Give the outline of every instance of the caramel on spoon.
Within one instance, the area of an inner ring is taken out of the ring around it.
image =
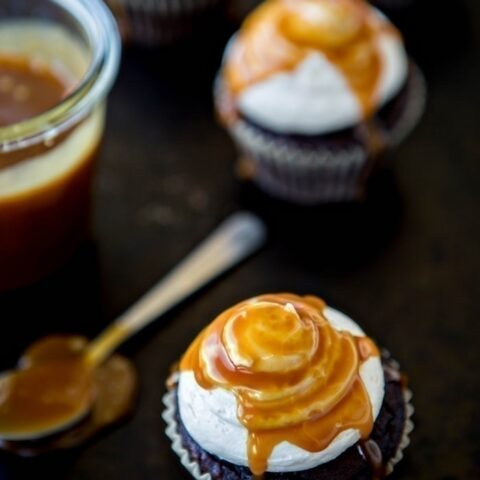
[[[266,229],[258,218],[247,212],[233,214],[164,278],[90,343],[77,336],[51,336],[33,344],[20,359],[17,370],[3,373],[0,378],[0,442],[25,442],[39,440],[74,426],[90,413],[97,400],[94,385],[99,382],[98,375],[99,368],[108,359],[118,346],[175,305],[219,275],[235,265],[258,249],[265,241]]]

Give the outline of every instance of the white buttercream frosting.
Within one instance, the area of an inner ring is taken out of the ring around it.
[[[279,133],[306,134],[321,134],[339,130],[353,126],[362,120],[362,110],[358,100],[341,71],[319,51],[310,54],[292,71],[275,74],[247,88],[239,95],[237,107],[240,112],[259,125]],[[401,38],[387,33],[379,33],[377,41],[382,61],[382,71],[375,94],[378,109],[395,96],[405,83],[408,71],[408,59]]]
[[[182,371],[179,377],[178,391],[179,409],[182,421],[192,438],[206,451],[236,465],[248,466],[247,449],[247,430],[237,419],[237,401],[232,392],[222,388],[204,389],[198,385],[192,371]],[[287,442],[283,442],[276,446],[269,459],[267,470],[273,472],[306,470],[328,462],[334,459],[360,439],[359,430],[349,429],[342,432],[322,451],[313,453],[304,450]],[[378,415],[384,398],[384,376],[380,358],[372,357],[360,366],[360,375],[369,396],[374,420]],[[357,336],[366,336],[361,328],[350,318],[335,309],[327,307],[323,313],[336,330],[349,332]]]

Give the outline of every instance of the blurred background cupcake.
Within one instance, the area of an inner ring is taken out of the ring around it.
[[[210,22],[210,17],[225,0],[105,0],[117,19],[120,31],[125,42],[149,46],[168,45],[190,37],[194,31],[201,28],[205,30]]]
[[[424,106],[425,90],[423,78],[416,66],[408,59],[400,32],[381,13],[362,0],[268,0],[252,12],[228,44],[215,86],[215,104],[220,121],[230,132],[240,151],[240,171],[251,178],[260,188],[274,196],[297,203],[308,204],[352,200],[362,197],[367,179],[385,152],[402,141],[418,121]]]

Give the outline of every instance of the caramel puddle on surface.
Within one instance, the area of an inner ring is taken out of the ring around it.
[[[21,390],[14,390],[15,386],[2,384],[0,388],[3,392],[0,404],[0,426],[5,427],[12,424],[17,430],[22,426],[27,432],[31,429],[33,421],[35,426],[47,425],[51,422],[64,418],[65,412],[70,413],[81,407],[86,398],[90,402],[93,396],[93,402],[87,415],[80,419],[70,428],[37,440],[25,441],[0,441],[0,448],[21,456],[34,456],[55,450],[71,448],[82,444],[103,430],[125,418],[133,409],[138,387],[137,375],[131,361],[119,355],[114,355],[91,374],[87,371],[83,373],[91,378],[87,381],[80,371],[84,368],[81,353],[87,342],[87,338],[76,336],[53,336],[44,338],[30,347],[20,361],[21,369],[27,369],[34,365],[50,365],[41,371],[49,373],[43,376],[42,381],[51,382],[49,392],[60,392],[65,391],[61,382],[68,381],[70,385],[63,398],[61,393],[55,398],[47,398],[45,403],[33,401],[29,410],[28,400],[40,386],[39,378],[33,375],[24,377],[27,381],[23,381]],[[47,377],[59,371],[64,372],[63,377]],[[14,383],[18,372],[11,374]],[[23,414],[26,410],[31,416]],[[35,381],[28,382],[29,378]]]
[[[248,456],[250,469],[254,475],[260,476],[267,470],[268,460],[274,448],[284,440],[309,452],[318,452],[326,448],[339,433],[350,428],[359,430],[361,438],[367,439],[373,427],[372,409],[369,397],[359,374],[360,364],[379,353],[374,343],[366,337],[355,337],[349,333],[336,331],[321,313],[326,304],[314,297],[301,297],[290,295],[265,295],[251,301],[244,302],[223,313],[195,339],[180,363],[180,370],[192,370],[199,385],[207,389],[218,387],[229,389],[236,395],[238,408],[237,413],[239,420],[248,430]],[[234,364],[223,341],[235,332],[235,341],[247,365],[260,350],[269,359],[268,352],[275,352],[274,358],[288,358],[285,369],[275,369],[276,363],[255,371],[255,361],[249,366]],[[300,360],[292,355],[293,351],[308,354],[306,361],[298,366]],[[298,385],[305,385],[291,395],[281,393]],[[263,307],[257,311],[250,310],[256,302]],[[313,333],[315,341],[308,337],[312,327],[318,330]],[[294,306],[299,318],[292,316],[292,308],[287,305]],[[231,320],[237,322],[232,328],[225,328]],[[260,400],[252,393],[252,389],[265,399]],[[294,351],[289,340],[294,336]],[[295,366],[290,372],[288,365]],[[283,346],[285,352],[278,351]]]
[[[310,53],[321,52],[341,72],[357,99],[363,114],[364,119],[368,119],[375,111],[377,101],[376,92],[384,66],[378,45],[378,35],[383,34],[400,36],[399,32],[391,25],[379,21],[371,7],[361,0],[340,0],[336,3],[330,0],[305,1],[293,0],[269,0],[258,8],[244,23],[230,50],[224,69],[225,90],[220,108],[220,117],[227,123],[231,123],[235,117],[235,99],[244,89],[277,73],[287,72],[296,68]]]

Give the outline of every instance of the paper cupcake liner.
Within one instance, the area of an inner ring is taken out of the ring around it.
[[[403,396],[405,407],[405,422],[401,438],[395,454],[388,462],[386,466],[386,474],[389,475],[393,472],[394,468],[402,459],[404,455],[404,450],[410,445],[410,434],[414,429],[414,424],[412,420],[414,412],[414,407],[412,403],[413,393],[408,387],[404,386],[403,389]],[[392,368],[400,373],[401,369],[399,362],[392,358],[390,352],[386,349],[382,349],[382,356],[387,360]]]
[[[222,0],[106,0],[117,20],[123,39],[149,45],[165,45],[173,43],[189,35],[193,30],[196,17],[215,7]]]
[[[238,119],[230,126],[229,131],[236,144],[242,158],[252,164],[252,180],[262,189],[272,195],[295,203],[309,204],[354,200],[362,196],[366,181],[378,157],[368,152],[364,145],[353,140],[343,148],[331,148],[327,145],[300,146],[286,137],[270,135],[242,119]],[[426,88],[423,76],[418,68],[413,65],[407,104],[391,129],[382,131],[382,135],[387,151],[399,145],[413,129],[418,122],[424,110],[426,101]],[[223,105],[225,95],[221,81],[217,79],[214,93],[217,106]]]
[[[259,130],[251,127],[246,121],[239,120],[232,127],[230,132],[243,158],[252,163],[253,167],[253,181],[262,189],[272,195],[295,203],[306,204],[352,200],[360,196],[362,188],[362,181],[366,175],[367,168],[371,162],[366,150],[360,144],[354,144],[340,150],[334,150],[327,147],[302,149],[290,141],[268,136]]]
[[[195,461],[191,459],[188,450],[183,446],[181,437],[179,433],[176,418],[176,408],[175,390],[170,390],[164,395],[163,400],[165,407],[162,417],[168,426],[165,431],[167,436],[171,439],[172,445],[172,449],[178,456],[182,464],[193,477],[197,480],[212,480],[210,473],[202,473],[199,466]]]
[[[188,450],[183,446],[182,439],[178,431],[178,427],[176,417],[176,410],[177,406],[175,389],[169,389],[163,397],[163,401],[165,408],[162,414],[162,417],[166,423],[167,427],[165,431],[171,442],[172,449],[178,456],[182,464],[192,476],[195,480],[213,480],[209,472],[202,472],[197,462],[191,459]],[[411,419],[414,412],[414,408],[411,402],[413,396],[411,391],[406,386],[403,390],[403,396],[405,404],[405,422],[401,438],[395,454],[388,462],[386,466],[386,474],[389,475],[393,472],[394,468],[403,457],[403,453],[405,449],[410,443],[410,433],[414,430],[414,425]],[[382,350],[383,355],[389,360],[390,366],[400,373],[400,368],[399,363],[392,359],[388,351]],[[172,385],[177,383],[178,374],[174,373],[170,378],[167,383]]]

